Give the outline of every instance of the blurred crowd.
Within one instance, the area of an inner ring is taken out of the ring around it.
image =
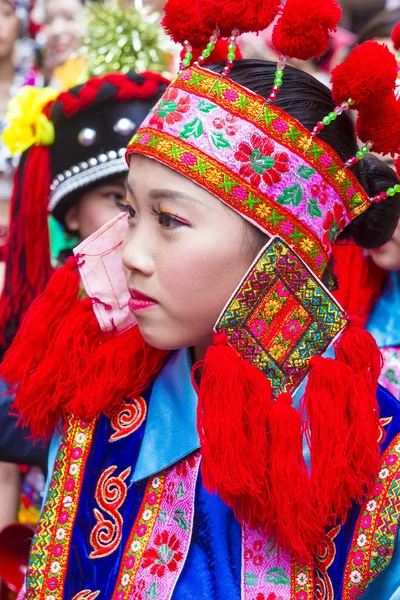
[[[163,1],[133,0],[15,0],[0,0],[0,133],[4,134],[0,146],[0,289],[14,285],[5,266],[22,261],[18,248],[10,244],[10,213],[20,210],[13,182],[14,178],[25,176],[25,188],[40,186],[42,175],[31,165],[28,172],[24,153],[32,143],[47,145],[32,136],[33,129],[37,130],[37,118],[46,100],[51,101],[61,92],[84,84],[90,77],[107,76],[108,71],[120,73],[154,71],[166,79],[156,82],[162,91],[178,69],[180,49],[164,39],[160,24]],[[115,134],[122,135],[118,148],[123,148],[144,114],[119,112],[110,126],[105,123],[103,98],[91,102],[77,108],[59,118],[55,112],[47,116],[54,124],[56,138],[50,158],[51,178],[50,210],[52,217],[50,225],[52,268],[56,266],[77,242],[88,236],[117,212],[113,202],[124,196],[124,168],[114,143]],[[346,17],[334,35],[328,52],[317,60],[294,64],[329,85],[330,72],[357,43],[374,39],[386,44],[395,52],[390,34],[400,20],[400,0],[389,0],[364,9],[355,3],[342,1]],[[38,466],[32,470],[9,463],[0,463],[0,531],[8,524],[17,520],[33,525],[37,519],[43,487],[43,472]],[[259,58],[277,61],[271,42],[271,32],[267,30],[259,35],[246,34],[238,39],[243,58]],[[115,170],[104,171],[100,180],[90,179],[85,188],[78,180],[83,169],[90,169],[91,160],[115,165]],[[48,246],[48,232],[41,229],[35,213],[44,208],[32,204],[26,214],[27,221]],[[379,266],[396,272],[400,267],[400,244],[398,254],[390,259],[390,264],[379,263],[383,255],[376,254]],[[0,333],[0,345],[4,351],[15,330]],[[74,179],[75,174],[78,182],[60,193],[55,188],[63,186],[65,177]],[[113,78],[109,83],[126,91],[129,87],[125,82]],[[41,261],[40,250],[33,256],[24,256],[27,261]],[[139,87],[145,84],[131,78],[128,83]],[[99,140],[101,126],[105,128],[102,134],[108,143]],[[156,91],[149,91],[148,98],[156,97]],[[72,103],[73,94],[62,100]],[[387,163],[393,166],[392,157],[387,157]],[[96,155],[87,151],[92,145]],[[145,107],[147,112],[151,105],[150,101]],[[74,115],[70,122],[65,116]],[[71,164],[77,171],[70,172]],[[144,96],[139,94],[141,104]]]

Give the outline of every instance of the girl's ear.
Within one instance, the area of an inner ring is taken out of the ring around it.
[[[66,214],[64,219],[66,227],[69,231],[74,232],[78,232],[80,227],[79,216],[79,203],[74,203],[68,210]]]

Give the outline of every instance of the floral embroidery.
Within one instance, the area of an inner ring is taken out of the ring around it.
[[[169,87],[165,94],[150,118],[149,124],[162,131],[164,126],[164,121],[169,125],[182,120],[183,114],[189,111],[190,105],[190,99],[186,96],[178,99],[178,89]]]
[[[289,169],[288,162],[289,158],[288,154],[281,152],[275,152],[275,144],[270,138],[264,137],[258,134],[252,134],[250,140],[250,144],[246,142],[241,142],[234,156],[240,162],[245,163],[240,169],[240,174],[244,177],[249,180],[252,185],[259,186],[262,180],[269,186],[280,182],[281,178],[281,173],[286,173]]]
[[[228,114],[225,118],[218,117],[213,120],[213,124],[216,130],[220,130],[224,129],[228,136],[235,136],[239,129],[239,125],[238,118]]]
[[[148,549],[144,554],[142,563],[144,568],[149,567],[150,569],[150,573],[159,577],[163,577],[167,569],[170,571],[176,571],[179,563],[183,560],[183,555],[180,550],[180,543],[174,534],[170,536],[167,531],[163,531],[162,533],[156,536],[154,542],[156,547]]]
[[[340,204],[336,203],[333,208],[333,211],[329,211],[326,217],[323,225],[325,232],[323,238],[323,242],[326,248],[330,248],[332,244],[336,238],[339,232],[342,230],[346,223],[344,213],[344,209]]]

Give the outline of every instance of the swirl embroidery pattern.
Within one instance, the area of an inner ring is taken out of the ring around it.
[[[95,507],[94,512],[96,523],[90,535],[90,543],[93,549],[89,556],[92,559],[102,558],[111,554],[118,548],[121,538],[122,533],[123,519],[119,511],[127,496],[127,487],[125,481],[130,474],[131,468],[127,468],[117,477],[112,475],[118,467],[112,465],[105,470],[100,477],[97,485],[95,497],[99,506],[110,518],[106,519],[102,512]]]
[[[138,430],[139,428],[145,420],[147,415],[147,406],[145,400],[139,396],[131,399],[125,399],[122,407],[111,416],[110,423],[114,431],[114,433],[109,437],[109,442],[114,442],[126,437]]]
[[[94,600],[99,596],[100,592],[100,591],[91,592],[91,590],[85,589],[80,592],[74,596],[72,600]]]

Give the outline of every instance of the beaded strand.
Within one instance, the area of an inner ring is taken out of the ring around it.
[[[271,103],[275,101],[282,85],[283,81],[284,70],[286,65],[286,57],[282,56],[279,59],[275,73],[274,85],[270,94],[267,100],[268,103]]]

